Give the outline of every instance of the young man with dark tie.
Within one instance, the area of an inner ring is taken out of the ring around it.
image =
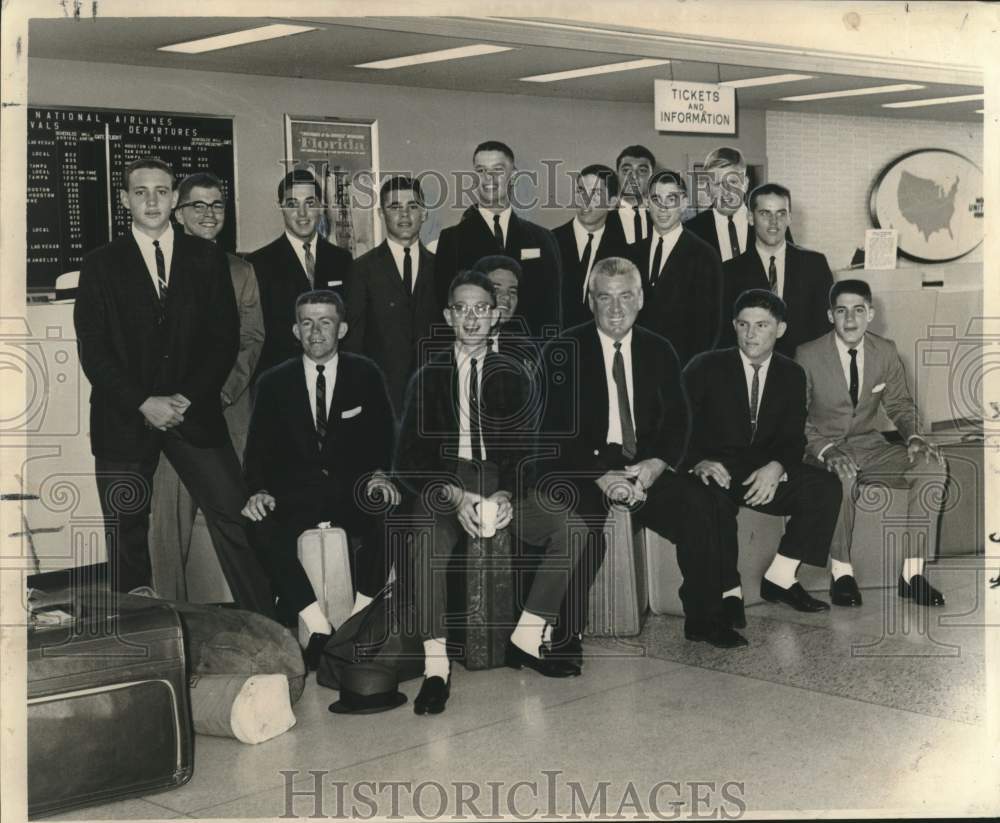
[[[685,227],[707,243],[719,254],[723,262],[738,257],[745,252],[752,240],[752,231],[749,220],[749,213],[744,201],[748,187],[747,164],[741,152],[735,148],[723,146],[710,151],[704,162],[703,171],[708,180],[713,202],[712,208],[703,210],[685,223]]]
[[[588,304],[589,279],[594,264],[602,259],[614,256],[627,256],[627,247],[618,219],[610,219],[616,207],[620,188],[619,180],[614,170],[607,166],[595,164],[583,167],[575,182],[574,196],[576,213],[572,220],[554,229],[553,233],[559,245],[563,268],[563,287],[562,302],[564,327],[570,328],[593,319]]]
[[[944,606],[944,596],[930,584],[924,573],[925,558],[936,556],[939,508],[932,501],[939,499],[947,481],[947,464],[937,447],[919,435],[919,418],[895,343],[868,330],[875,315],[870,285],[861,279],[839,280],[829,291],[829,317],[835,328],[829,334],[799,347],[796,358],[807,376],[808,406],[806,453],[809,461],[832,472],[843,485],[843,500],[831,549],[831,599],[836,606],[858,606],[862,600],[851,562],[855,508],[862,484],[871,483],[907,490],[908,510],[906,539],[898,541],[902,562],[898,585],[898,595],[922,606]],[[880,431],[879,418],[883,410],[906,444],[889,443]],[[866,550],[884,551],[886,547],[862,547]]]
[[[800,563],[825,567],[841,497],[839,485],[829,474],[802,463],[805,442],[806,380],[801,367],[775,350],[775,343],[786,331],[784,302],[770,290],[749,290],[737,297],[732,313],[738,346],[704,353],[691,360],[683,373],[694,425],[685,467],[709,489],[715,499],[722,546],[722,599],[730,626],[745,626],[742,589],[738,568],[737,512],[741,506],[788,518],[779,547],[760,584],[760,596],[767,601],[784,603],[801,612],[827,611],[830,605],[807,594],[795,577]]]
[[[395,431],[394,417],[381,372],[369,358],[339,351],[339,342],[347,332],[344,303],[337,293],[320,289],[302,294],[296,301],[293,333],[302,353],[265,372],[259,379],[247,445],[245,464],[246,485],[252,492],[241,513],[249,520],[250,539],[269,572],[282,620],[299,618],[308,636],[304,654],[308,668],[314,669],[334,628],[325,614],[296,554],[299,534],[326,521],[343,528],[350,538],[361,538],[361,550],[352,557],[356,592],[354,611],[360,611],[383,588],[387,575],[385,528],[377,498],[392,507],[400,502],[400,494],[389,478]]]
[[[637,322],[669,340],[673,346],[683,367],[695,354],[713,349],[718,341],[722,316],[723,285],[721,265],[717,254],[702,240],[681,225],[681,218],[687,205],[687,189],[682,174],[663,169],[650,177],[648,199],[653,230],[648,238],[631,246],[631,258],[643,275],[644,305]]]
[[[776,183],[766,183],[751,191],[748,204],[750,222],[754,232],[754,243],[741,255],[726,262],[723,268],[727,305],[731,305],[738,295],[749,289],[768,289],[782,298],[786,306],[787,331],[778,341],[776,350],[788,357],[794,357],[797,346],[827,333],[830,328],[827,312],[828,292],[834,281],[825,255],[797,246],[787,240],[787,232],[792,220],[792,198],[788,189]],[[735,345],[735,339],[728,329],[723,339],[723,345]]]
[[[296,168],[285,175],[277,187],[277,201],[284,225],[284,232],[272,242],[247,255],[256,272],[259,282],[266,335],[254,379],[267,369],[297,355],[301,348],[291,332],[295,322],[295,303],[298,296],[307,291],[319,289],[332,290],[343,295],[343,286],[352,262],[351,254],[320,237],[318,230],[324,207],[322,185],[308,169]]]
[[[649,181],[656,168],[656,161],[652,152],[643,145],[631,145],[624,148],[617,157],[615,167],[619,182],[620,195],[614,217],[611,222],[611,230],[619,234],[627,246],[648,238],[652,229],[651,219],[646,207],[646,200]]]
[[[84,257],[73,315],[82,367],[91,384],[90,436],[105,527],[111,587],[122,592],[151,584],[151,568],[148,539],[150,490],[161,453],[169,460],[205,515],[219,562],[238,607],[273,615],[268,583],[248,543],[239,512],[244,494],[239,465],[223,416],[221,392],[236,358],[239,345],[239,316],[225,253],[210,241],[172,230],[170,217],[177,200],[172,169],[157,158],[133,161],[125,170],[120,200],[133,219],[128,233]]]

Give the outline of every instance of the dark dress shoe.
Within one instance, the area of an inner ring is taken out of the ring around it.
[[[332,635],[321,633],[312,633],[306,647],[303,651],[303,658],[307,671],[313,671],[317,670],[325,648]]]
[[[927,606],[945,606],[945,600],[941,592],[932,586],[922,574],[913,576],[908,584],[901,576],[898,582],[898,594],[901,598],[914,600],[918,605]]]
[[[829,610],[830,605],[809,595],[798,582],[789,588],[783,588],[765,578],[761,578],[760,597],[769,602],[780,602],[788,605],[798,611],[810,613]]]
[[[581,668],[568,660],[553,656],[548,656],[544,647],[540,647],[541,658],[537,658],[525,652],[509,640],[505,655],[505,662],[508,667],[516,669],[527,667],[546,677],[561,678],[581,675]]]
[[[549,659],[558,659],[566,661],[581,669],[583,664],[583,657],[582,638],[575,634],[557,643],[552,644],[546,654]]]
[[[450,694],[450,676],[445,680],[438,676],[425,677],[419,692],[414,701],[414,711],[416,715],[431,714],[438,714],[443,712]]]
[[[744,603],[741,597],[734,596],[723,597],[723,609],[725,617],[730,627],[735,629],[746,628],[746,621]]]
[[[741,635],[729,626],[717,624],[704,624],[686,621],[684,631],[686,640],[701,642],[706,642],[718,648],[728,649],[748,646],[748,641]]]
[[[857,585],[855,578],[851,575],[843,575],[840,577],[831,581],[830,592],[831,601],[835,606],[852,607],[862,605],[862,597]]]

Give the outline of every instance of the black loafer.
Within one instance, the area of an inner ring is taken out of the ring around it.
[[[583,664],[583,655],[582,638],[578,635],[574,634],[559,643],[551,645],[550,650],[546,651],[546,656],[551,659],[557,659],[564,660],[581,669]]]
[[[862,605],[862,597],[855,579],[852,575],[843,575],[835,580],[831,580],[830,593],[831,601],[833,605],[845,607],[854,607]]]
[[[303,658],[307,671],[313,671],[317,670],[325,648],[332,635],[321,633],[312,633],[306,647],[303,651]]]
[[[741,597],[733,596],[723,597],[722,605],[725,617],[730,627],[735,629],[746,628],[746,622],[744,602]]]
[[[525,652],[513,643],[508,641],[505,657],[505,662],[508,667],[518,669],[525,667],[532,669],[545,677],[562,678],[581,675],[581,669],[568,660],[552,656],[547,656],[544,646],[540,648],[541,657],[537,658]]]
[[[450,694],[450,674],[447,680],[437,676],[425,677],[419,692],[414,701],[414,713],[418,715],[431,714],[438,714],[443,712]]]
[[[706,642],[718,648],[728,649],[748,646],[748,641],[741,635],[733,629],[724,625],[706,625],[685,621],[684,637],[689,641]]]
[[[811,613],[829,610],[830,605],[809,595],[798,582],[789,588],[783,588],[765,578],[762,578],[760,592],[761,598],[769,602],[779,602],[784,603],[801,612]]]
[[[914,600],[918,605],[939,607],[945,605],[945,600],[941,592],[932,586],[923,575],[913,575],[908,584],[901,576],[898,582],[898,594],[901,598]]]

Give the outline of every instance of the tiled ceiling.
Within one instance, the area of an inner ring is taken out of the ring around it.
[[[790,72],[815,75],[808,80],[738,90],[740,107],[954,121],[981,122],[982,101],[903,109],[883,109],[882,103],[982,93],[982,81],[975,71],[851,58],[764,47],[760,44],[700,41],[647,30],[595,30],[543,21],[458,18],[218,18],[99,18],[32,20],[29,30],[29,55],[33,57],[364,83],[373,83],[474,92],[493,92],[652,104],[654,78],[714,82]],[[318,30],[279,39],[194,55],[157,51],[165,45],[267,25],[276,22],[308,23]],[[354,68],[361,63],[484,42],[513,48],[508,52],[384,71]],[[522,77],[644,58],[670,59],[669,65],[543,84],[520,81]],[[797,103],[779,101],[780,97],[894,84],[919,83],[925,88],[882,95]]]

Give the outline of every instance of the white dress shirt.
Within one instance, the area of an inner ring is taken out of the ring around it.
[[[286,230],[285,234],[295,253],[300,263],[303,273],[308,277],[308,272],[305,261],[305,252],[304,245],[306,241],[294,235]],[[317,241],[319,236],[315,231],[312,236],[308,241],[311,252],[315,263],[318,255]]]
[[[729,218],[714,208],[712,212],[714,218],[722,261],[726,261],[733,258],[728,226]],[[741,205],[740,209],[732,215],[737,236],[740,253],[746,252],[748,225],[748,211],[745,205]]]
[[[318,376],[317,364],[304,354],[302,360],[305,372],[306,385],[309,398],[310,409],[314,424],[316,424],[316,384]],[[328,420],[337,378],[339,353],[324,364],[325,392],[326,411]]]
[[[396,264],[400,278],[403,279],[404,259],[404,246],[391,238],[386,237],[387,243]],[[409,246],[410,252],[412,276],[412,283],[415,291],[419,267],[419,241],[414,239],[413,243]]]
[[[612,443],[623,444],[623,435],[618,403],[618,389],[613,376],[613,364],[615,351],[613,339],[598,328],[598,334],[602,349],[604,361],[609,402],[608,411],[608,429],[606,443]],[[631,330],[622,338],[620,350],[623,358],[630,413],[635,428],[635,398],[631,352],[632,331]]]
[[[849,389],[850,383],[850,368],[851,358],[848,352],[850,347],[840,339],[841,338],[834,333],[834,340],[840,360],[845,379],[845,384]],[[858,374],[858,394],[860,399],[861,387],[863,386],[864,368],[864,338],[855,346],[857,353],[856,359]]]
[[[647,271],[651,271],[651,269],[659,241],[662,236],[663,244],[660,260],[660,269],[657,273],[657,278],[661,275],[665,267],[666,262],[676,245],[683,231],[683,226],[679,223],[675,227],[665,234],[661,235],[654,230],[651,237],[650,250],[647,262]]]
[[[132,234],[138,246],[152,281],[156,294],[160,294],[159,280],[155,257],[154,239],[136,229],[134,222],[131,226]],[[174,235],[174,231],[168,226],[164,232],[156,239],[159,243],[164,259],[165,267],[165,276],[169,288],[169,277],[171,266]]]
[[[512,210],[510,206],[499,213],[500,225],[504,240],[505,247],[509,236],[508,228]],[[494,212],[488,210],[477,204],[477,209],[482,218],[487,225],[491,234],[494,233]]]
[[[634,219],[635,211],[632,204],[620,200],[617,210],[618,215],[621,221],[624,232],[626,244],[631,244],[636,241],[634,227]],[[647,223],[647,211],[645,205],[641,203],[638,203],[642,235],[640,239],[646,238],[649,233],[649,227]]]
[[[591,270],[594,265],[600,243],[606,226],[606,222],[596,229],[586,229],[575,216],[572,223],[577,249],[577,259],[581,261],[588,239],[588,233],[594,235],[591,244],[591,255],[587,269],[584,274],[582,300],[586,302]]]
[[[783,241],[779,247],[772,250],[763,246],[759,243],[755,243],[756,250],[761,260],[766,279],[768,278],[768,274],[771,256],[775,256],[775,264],[777,276],[777,293],[779,297],[783,297],[784,284],[785,280],[785,260],[787,244]]]
[[[460,459],[470,460],[474,459],[472,451],[470,410],[469,403],[469,393],[471,373],[471,362],[473,358],[463,351],[456,344],[454,354],[458,370],[459,414],[459,451],[458,455]],[[477,393],[480,399],[480,406],[482,409],[482,387],[483,365],[488,351],[485,347],[476,355],[478,380]],[[485,455],[485,445],[482,439],[483,432],[481,427],[480,436],[481,454]]]

